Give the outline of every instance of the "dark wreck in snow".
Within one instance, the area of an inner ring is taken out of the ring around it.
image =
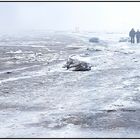
[[[82,61],[79,60],[74,58],[69,58],[63,68],[67,68],[67,70],[70,69],[73,71],[87,71],[91,70],[91,65],[89,63]]]
[[[99,43],[99,38],[95,37],[93,37],[89,39],[89,42],[94,43]]]

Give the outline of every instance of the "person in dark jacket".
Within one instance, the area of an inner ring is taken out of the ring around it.
[[[140,31],[138,30],[137,29],[136,36],[137,43],[140,43]]]
[[[135,43],[135,29],[134,31],[133,27],[129,33],[129,35],[131,39],[131,43]]]

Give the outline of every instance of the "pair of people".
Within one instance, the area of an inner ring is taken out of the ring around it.
[[[135,43],[135,36],[136,38],[137,43],[140,43],[140,31],[138,29],[136,33],[133,27],[129,33],[129,35],[131,39],[131,43]]]

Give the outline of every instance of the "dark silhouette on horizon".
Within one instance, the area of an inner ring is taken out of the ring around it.
[[[133,27],[129,33],[129,35],[131,39],[131,43],[135,43],[135,37],[136,33],[134,29]]]
[[[140,43],[140,31],[138,30],[137,29],[136,36],[137,43]]]

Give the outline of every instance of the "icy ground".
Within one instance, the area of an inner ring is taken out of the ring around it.
[[[127,37],[127,34],[107,33],[102,33],[84,32],[80,33],[64,32],[49,32],[37,32],[14,34],[4,34],[0,35],[0,138],[9,138],[17,137],[15,138],[52,137],[66,137],[68,138],[73,137],[96,138],[107,137],[120,138],[140,137],[140,45],[132,45],[126,42],[122,43],[119,43],[119,37]],[[71,55],[79,56],[93,65],[91,71],[79,72],[70,71],[62,68],[67,59]],[[101,41],[99,44],[89,43],[90,37],[99,37]]]

